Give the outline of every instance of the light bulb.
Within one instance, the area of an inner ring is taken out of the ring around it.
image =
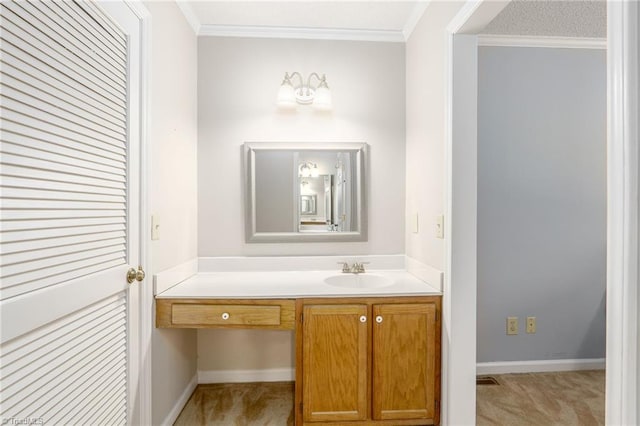
[[[294,109],[296,106],[296,101],[294,88],[288,80],[285,80],[280,87],[277,97],[277,104],[279,108],[286,109]]]
[[[314,109],[321,111],[330,111],[332,108],[332,102],[331,93],[328,87],[324,86],[321,86],[316,89],[313,104]]]

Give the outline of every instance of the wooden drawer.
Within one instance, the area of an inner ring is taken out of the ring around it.
[[[225,305],[189,304],[181,304],[177,303],[172,305],[172,322],[176,325],[195,325],[199,324],[210,325],[280,325],[280,314],[281,310],[280,306]]]
[[[245,300],[191,299],[187,300],[181,299],[156,299],[156,326],[168,328],[254,328],[277,329],[294,329],[295,302],[291,300]]]

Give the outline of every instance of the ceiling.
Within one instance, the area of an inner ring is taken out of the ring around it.
[[[428,4],[428,0],[414,1],[335,1],[321,0],[258,1],[229,0],[225,1],[179,1],[178,4],[189,22],[199,35],[240,35],[244,32],[248,35],[257,36],[309,38],[330,38],[359,40],[404,41],[422,15]]]
[[[543,36],[568,37],[599,38],[606,38],[606,1],[602,0],[541,1],[523,0],[512,0],[487,26],[482,32],[485,34],[502,35]]]

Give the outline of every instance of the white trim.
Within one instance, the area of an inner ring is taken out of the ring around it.
[[[125,0],[127,5],[140,20],[140,81],[139,85],[140,97],[140,170],[140,204],[139,208],[140,220],[140,241],[139,246],[141,263],[148,272],[152,264],[152,257],[149,243],[150,237],[149,213],[151,202],[150,189],[151,146],[149,139],[150,119],[149,121],[150,102],[152,23],[151,15],[147,8],[139,1]],[[139,424],[152,424],[152,342],[153,320],[154,316],[152,287],[150,279],[145,279],[140,285],[139,310],[139,364],[138,385],[137,389],[139,401]]]
[[[295,368],[273,368],[271,369],[241,370],[198,370],[198,383],[204,384],[213,383],[238,383],[261,382],[268,382],[291,381],[295,380]]]
[[[474,424],[476,416],[475,368],[476,364],[476,273],[477,251],[476,247],[477,225],[477,66],[477,37],[473,35],[461,35],[448,33],[447,62],[448,75],[446,89],[448,94],[446,109],[447,126],[446,135],[446,187],[447,201],[445,207],[445,241],[446,252],[443,307],[443,386],[442,417],[444,425]]]
[[[502,362],[493,362],[477,363],[476,371],[478,375],[522,373],[554,372],[567,371],[594,370],[605,370],[605,358],[597,359],[571,359],[549,360],[520,361]]]
[[[191,6],[187,1],[183,0],[176,0],[176,3],[188,23],[194,32],[195,36],[199,35],[200,30],[202,26],[195,12]]]
[[[425,1],[421,1],[416,3],[412,12],[404,26],[402,32],[404,39],[404,41],[408,41],[412,33],[428,7],[431,1],[432,0],[427,0]]]
[[[446,28],[447,32],[451,34],[459,33],[464,25],[469,21],[470,21],[473,15],[479,8],[482,4],[484,0],[468,0],[449,23]]]
[[[447,26],[447,32],[453,34],[472,34],[476,35],[482,31],[488,23],[492,21],[512,0],[468,0],[465,4]]]
[[[198,272],[202,273],[213,272],[254,271],[297,271],[330,270],[339,271],[340,267],[337,262],[370,262],[366,266],[366,270],[405,270],[406,255],[344,255],[340,256],[281,256],[223,257],[198,257]]]
[[[624,2],[607,2],[608,54],[608,130],[607,175],[608,197],[607,286],[607,364],[605,422],[612,425],[638,424],[639,369],[638,280],[638,122],[638,25],[638,2]]]
[[[194,258],[158,273],[153,276],[153,295],[157,295],[165,291],[179,283],[195,275],[198,271],[199,258]]]
[[[475,34],[484,28],[509,2],[501,0],[468,0],[447,26],[447,42],[445,74],[445,225],[445,264],[443,293],[442,374],[442,388],[441,421],[442,425],[475,424],[476,322],[476,264],[477,260],[476,245],[477,225],[476,221],[477,161],[477,136],[474,130],[477,124],[477,81],[473,85],[470,79],[477,78],[477,37],[463,41],[460,46],[462,51],[454,55],[454,34],[465,32]],[[454,71],[461,74],[454,85]],[[468,47],[473,41],[474,49]]]
[[[429,284],[433,287],[442,292],[444,275],[443,271],[437,269],[429,265],[423,263],[413,258],[406,256],[406,270],[417,278]]]
[[[170,426],[174,424],[182,410],[189,400],[196,388],[198,383],[198,376],[194,375],[176,402],[167,415],[163,422],[162,420],[161,426]],[[151,424],[151,422],[143,424]]]
[[[388,42],[395,42],[402,43],[406,41],[401,31],[381,30],[322,29],[318,28],[253,26],[215,25],[200,25],[198,36],[240,37],[257,38],[311,39],[326,40],[363,41]]]
[[[502,35],[490,35],[480,34],[478,39],[479,46],[508,47],[531,47],[554,48],[600,49],[606,49],[606,38],[588,38],[566,37],[530,36]]]

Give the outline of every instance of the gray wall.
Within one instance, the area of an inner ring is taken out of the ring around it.
[[[296,231],[294,216],[294,156],[292,151],[283,152],[279,151],[258,151],[256,155],[255,173],[256,199],[256,232],[292,232]]]
[[[605,356],[606,195],[606,52],[601,50],[480,47],[479,55],[478,166],[478,362],[562,359],[598,358]],[[520,320],[519,336],[507,336],[505,330],[506,316],[518,316]],[[537,334],[525,334],[525,319],[528,315],[537,317]]]

